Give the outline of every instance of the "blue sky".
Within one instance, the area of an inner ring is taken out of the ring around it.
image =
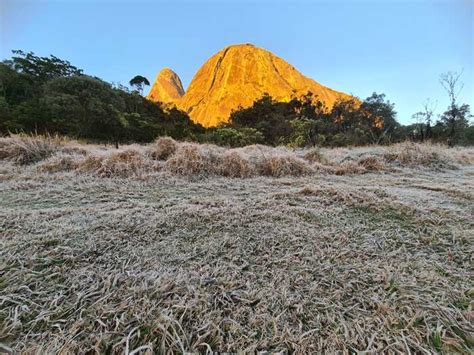
[[[423,101],[429,98],[438,102],[436,112],[440,113],[448,105],[447,96],[438,81],[440,74],[447,71],[463,71],[462,80],[465,84],[459,99],[474,107],[474,81],[473,46],[474,24],[473,14],[474,2],[470,0],[353,1],[241,1],[152,1],[68,0],[44,1],[0,0],[0,55],[2,59],[9,58],[11,49],[20,49],[42,55],[53,54],[107,81],[125,84],[136,74],[145,75],[151,82],[162,67],[170,67],[178,73],[186,88],[196,71],[208,57],[227,45],[248,42],[267,49],[291,63],[304,74],[329,87],[365,98],[374,91],[386,94],[388,99],[395,103],[399,121],[403,123],[412,123],[411,115],[421,109]]]

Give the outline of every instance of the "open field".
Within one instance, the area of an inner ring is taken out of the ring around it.
[[[434,145],[403,144],[389,147],[295,151],[257,146],[229,150],[162,139],[150,146],[125,146],[121,150],[53,139],[14,137],[0,140],[0,348],[26,352],[151,353],[226,351],[295,351],[299,353],[344,351],[395,352],[473,352],[474,343],[473,222],[474,180],[474,148],[450,149]]]

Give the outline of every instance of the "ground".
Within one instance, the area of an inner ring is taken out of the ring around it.
[[[295,351],[300,353],[345,351],[398,352],[446,352],[469,353],[473,348],[472,306],[474,295],[472,277],[474,164],[465,164],[448,168],[399,166],[389,170],[339,175],[325,172],[316,172],[300,176],[233,178],[218,176],[177,176],[167,171],[158,171],[147,176],[106,177],[74,170],[57,172],[42,171],[37,164],[19,165],[3,159],[0,169],[0,349],[26,352],[151,353],[224,351]]]

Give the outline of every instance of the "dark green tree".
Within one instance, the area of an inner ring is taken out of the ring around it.
[[[146,77],[139,75],[137,75],[131,79],[129,83],[130,85],[131,86],[135,88],[140,94],[141,95],[143,95],[143,92],[144,86],[150,86],[150,83]]]
[[[364,125],[369,133],[371,138],[371,142],[375,144],[386,143],[392,142],[392,134],[394,134],[399,126],[399,124],[396,120],[396,112],[394,109],[394,104],[389,101],[385,101],[385,94],[378,94],[374,92],[371,96],[365,99],[360,106],[362,125]]]

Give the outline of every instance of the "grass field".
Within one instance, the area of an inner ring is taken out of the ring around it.
[[[474,149],[405,143],[389,147],[295,150],[257,146],[231,150],[162,139],[148,146],[125,146],[119,150],[50,138],[16,136],[0,140],[0,351],[105,353],[152,353],[234,351],[357,352],[472,353],[474,345],[473,221],[474,181]]]

